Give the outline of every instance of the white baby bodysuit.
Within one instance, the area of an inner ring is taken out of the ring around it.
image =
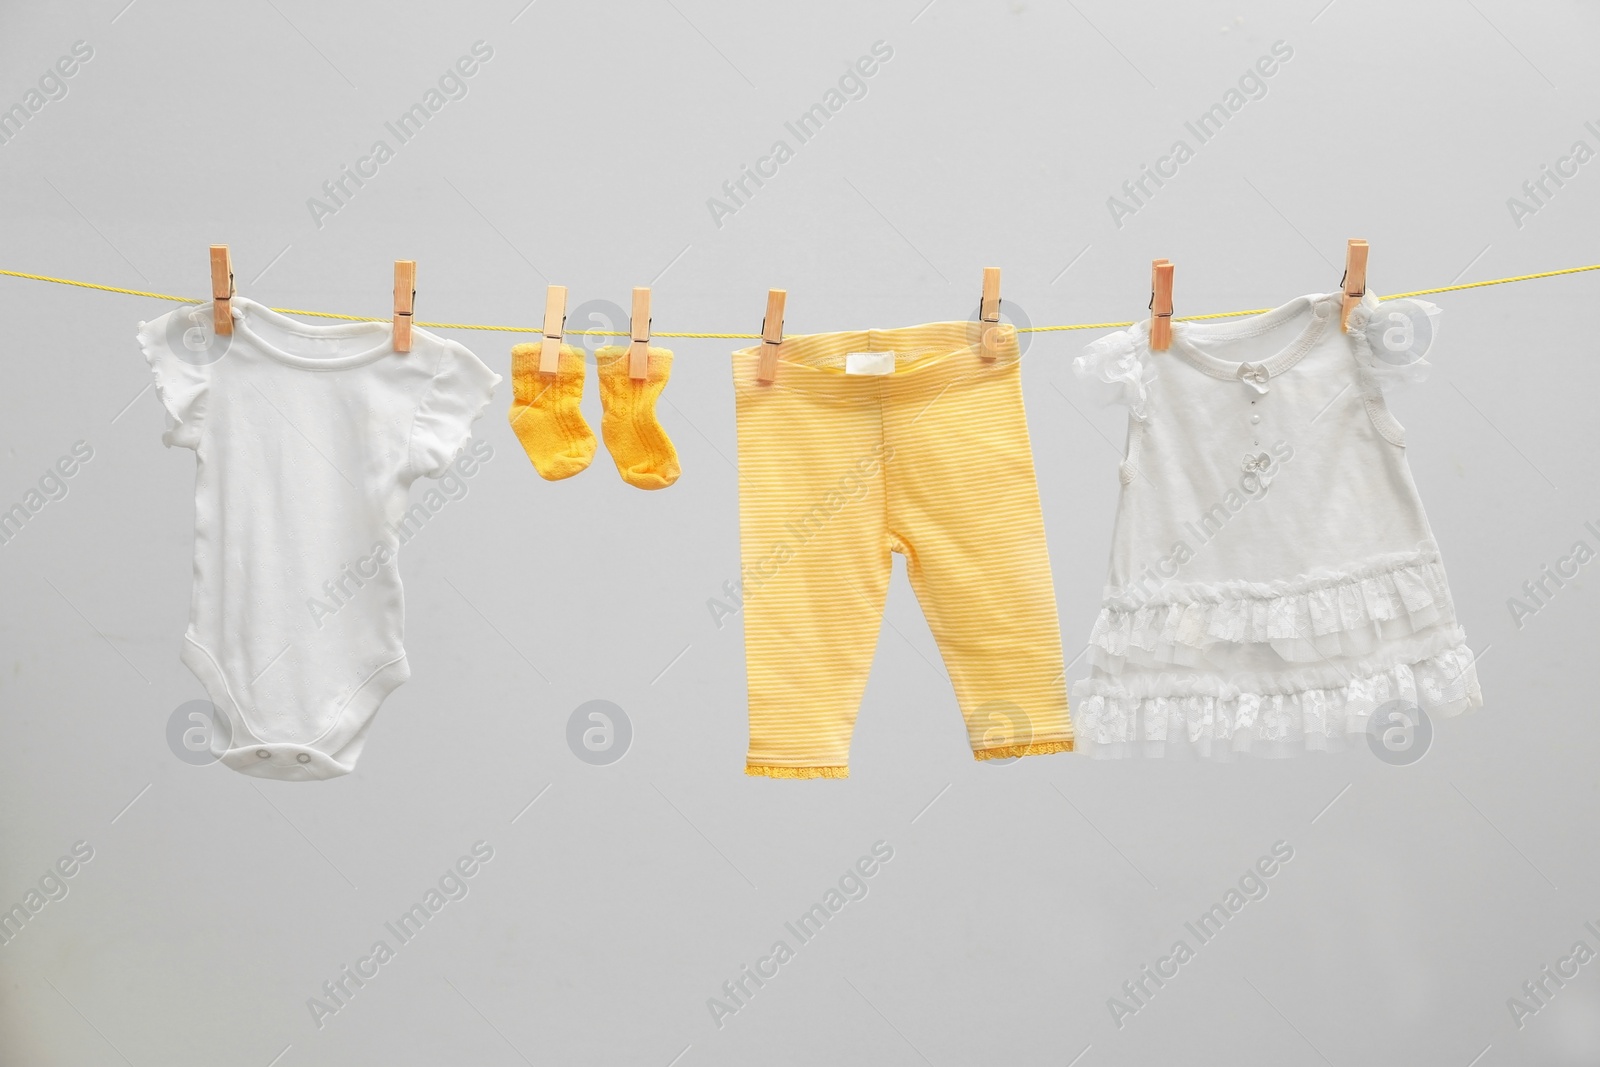
[[[139,327],[138,337],[168,419],[164,442],[196,450],[194,585],[182,657],[228,722],[212,745],[221,762],[245,774],[283,780],[326,779],[352,771],[380,702],[410,675],[402,642],[404,617],[396,531],[414,478],[446,474],[500,379],[464,346],[415,328],[410,352],[394,351],[391,324],[378,322],[309,326],[241,297],[234,297],[232,336],[213,333],[211,305],[181,308]]]

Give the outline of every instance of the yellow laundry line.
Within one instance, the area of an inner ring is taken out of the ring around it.
[[[1600,270],[1600,264],[1589,265],[1390,294],[1379,298],[1387,300],[1424,296]],[[26,272],[0,270],[0,275],[112,293],[190,304],[206,303],[210,298],[197,298],[111,286]],[[540,334],[543,327],[419,321],[415,325],[430,328],[530,334]],[[1132,321],[1105,322],[1018,327],[1018,332],[1055,332],[1096,329],[1114,329],[1133,325]],[[652,331],[652,337],[744,340],[760,338],[760,334],[674,331]],[[272,308],[282,314],[352,321],[389,321],[384,318],[285,308]],[[1179,321],[1194,321],[1256,315],[1272,309],[1245,310],[1175,317]],[[580,336],[628,337],[628,331],[570,330],[566,334]]]

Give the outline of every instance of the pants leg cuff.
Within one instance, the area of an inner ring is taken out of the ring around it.
[[[745,773],[750,776],[763,776],[775,778],[806,779],[825,778],[842,779],[848,777],[848,766],[788,766],[767,764],[747,763]]]
[[[1037,742],[988,748],[974,751],[974,758],[978,760],[998,759],[1072,751],[1074,747],[1073,739]]]

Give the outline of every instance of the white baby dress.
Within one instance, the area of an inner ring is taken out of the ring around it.
[[[412,480],[447,475],[500,379],[465,347],[416,328],[410,352],[397,352],[386,321],[309,326],[241,297],[233,298],[233,334],[214,334],[211,305],[184,307],[140,326],[138,337],[167,417],[166,443],[196,450],[194,584],[182,656],[226,721],[213,738],[212,751],[224,764],[249,775],[286,780],[326,779],[352,771],[379,705],[410,674],[403,645],[404,611],[397,555]]]
[[[1096,340],[1073,365],[1079,375],[1108,387],[1131,411],[1106,594],[1087,648],[1091,675],[1073,686],[1072,705],[1079,748],[1099,757],[1186,755],[1226,759],[1238,754],[1286,756],[1360,743],[1374,713],[1398,701],[1439,719],[1482,704],[1474,663],[1456,616],[1443,566],[1405,457],[1404,432],[1384,403],[1384,387],[1422,376],[1439,309],[1418,301],[1379,302],[1370,295],[1352,310],[1348,333],[1340,329],[1341,293],[1301,297],[1273,311],[1226,324],[1175,322],[1170,350],[1150,351],[1148,321]]]

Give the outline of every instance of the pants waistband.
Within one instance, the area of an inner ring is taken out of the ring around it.
[[[769,387],[756,380],[762,345],[758,344],[732,353],[736,387],[793,390],[841,398],[874,398],[890,392],[937,389],[953,381],[1012,366],[1021,358],[1014,325],[1007,323],[989,324],[972,321],[954,321],[880,330],[844,331],[785,337],[779,349],[777,371]],[[886,373],[850,373],[847,369],[851,353],[892,354],[893,370]],[[980,350],[985,331],[990,331],[995,359],[983,360]]]

